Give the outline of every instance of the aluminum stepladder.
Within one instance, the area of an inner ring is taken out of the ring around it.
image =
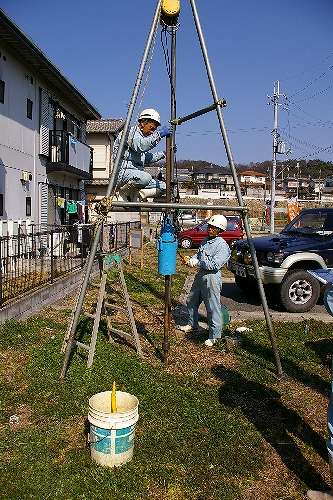
[[[88,318],[93,319],[93,324],[90,342],[89,344],[83,343],[75,338],[71,343],[71,350],[78,346],[88,351],[87,368],[92,368],[100,322],[103,316],[106,317],[109,339],[113,343],[112,333],[113,334],[134,345],[139,356],[142,356],[140,341],[136,326],[128,292],[123,269],[121,255],[117,254],[109,254],[104,257],[100,283],[98,285],[93,283],[92,285],[98,287],[98,292],[96,309],[94,314],[84,312],[83,315]],[[122,292],[126,307],[123,307],[109,303],[107,290],[108,278],[108,273],[115,265],[119,273]],[[132,332],[131,334],[121,329],[113,327],[111,319],[107,312],[112,309],[127,315]],[[64,339],[62,347],[62,353],[67,349],[73,318]]]

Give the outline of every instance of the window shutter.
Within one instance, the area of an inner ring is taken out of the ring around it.
[[[46,90],[40,88],[40,155],[50,156],[49,155],[50,130],[53,128],[52,123],[52,115],[49,96]]]
[[[46,184],[40,184],[40,225],[46,226],[48,223],[48,185]]]

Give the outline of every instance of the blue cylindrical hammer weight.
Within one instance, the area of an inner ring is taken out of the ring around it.
[[[160,235],[157,241],[158,259],[158,270],[159,274],[164,276],[168,275],[172,275],[176,274],[176,258],[177,254],[178,242],[176,234],[173,226],[168,219],[165,219],[163,223]]]

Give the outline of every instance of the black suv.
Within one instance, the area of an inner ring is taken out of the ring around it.
[[[263,283],[268,290],[278,291],[279,297],[286,310],[292,312],[304,312],[310,310],[317,302],[320,292],[320,283],[306,271],[321,268],[333,268],[333,208],[319,208],[317,209],[305,209],[290,223],[279,234],[255,238],[253,239]],[[251,287],[255,278],[253,265],[247,241],[236,241],[232,248],[232,253],[228,268],[234,273],[237,285],[245,291],[251,292]]]

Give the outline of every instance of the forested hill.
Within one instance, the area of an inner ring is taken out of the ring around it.
[[[193,170],[193,172],[199,171],[202,172],[212,172],[221,171],[226,174],[230,172],[229,168],[209,162],[201,160],[177,160],[177,164],[178,168],[181,168],[189,170]]]
[[[284,176],[296,176],[298,172],[297,163],[299,163],[300,176],[307,177],[317,178],[320,176],[324,178],[333,174],[333,162],[327,162],[318,159],[310,160],[298,160],[289,159],[287,160],[277,162],[277,173],[281,172],[284,168]],[[251,163],[247,165],[237,165],[237,171],[249,170],[253,170],[264,173],[267,173],[271,167],[273,161],[265,161],[263,162]]]
[[[299,175],[303,177],[308,177],[317,178],[320,176],[323,178],[333,175],[333,162],[327,162],[318,159],[310,160],[299,160],[289,159],[287,160],[277,162],[277,173],[281,172],[284,168],[284,177],[291,176],[296,176],[298,172],[297,163],[299,163]],[[201,160],[179,160],[177,162],[178,168],[182,168],[195,171],[205,172],[209,173],[218,171],[226,174],[231,172],[228,167]],[[268,161],[245,164],[240,164],[236,165],[237,171],[252,170],[259,172],[266,173],[271,169],[272,161]]]

